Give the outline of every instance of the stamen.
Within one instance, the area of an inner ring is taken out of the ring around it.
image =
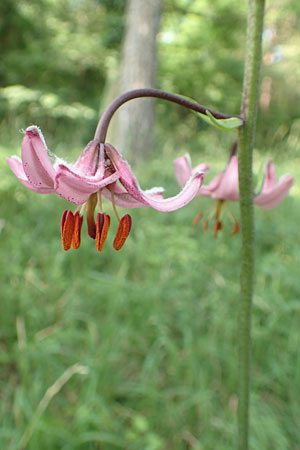
[[[223,206],[225,204],[225,200],[222,199],[218,199],[216,202],[216,212],[215,216],[216,218],[216,222],[219,221],[222,217],[224,209]]]
[[[233,213],[231,212],[229,208],[228,207],[227,212],[228,216],[233,225],[232,231],[231,231],[230,235],[234,235],[238,233],[240,228],[239,224]]]
[[[118,212],[116,208],[114,197],[114,185],[110,185],[112,186],[109,186],[111,193],[111,200],[114,212],[120,224],[120,218]]]
[[[75,209],[73,213],[75,217],[76,212],[82,209],[82,205],[78,205]]]
[[[61,223],[61,237],[63,249],[66,251],[70,249],[71,247],[75,224],[75,219],[73,213],[69,210],[65,210],[62,216]]]
[[[203,216],[203,212],[199,212],[194,219],[192,223],[192,225],[196,225],[200,220]]]
[[[235,222],[233,226],[233,228],[230,234],[230,235],[234,235],[238,233],[240,228],[239,223],[237,222]]]
[[[83,216],[87,207],[87,202],[86,202],[82,204],[80,210],[80,215]]]
[[[205,219],[203,222],[203,232],[205,233],[207,231],[208,225],[208,219]]]
[[[83,218],[77,210],[74,215],[74,228],[73,235],[71,243],[71,245],[73,249],[77,249],[80,247],[81,239],[81,231],[83,220]]]
[[[99,213],[97,214],[96,227],[96,247],[99,252],[101,252],[103,248],[104,244],[106,240],[110,224],[110,216],[105,213]]]
[[[214,237],[217,237],[218,231],[220,231],[222,228],[222,222],[220,220],[216,219],[214,227]]]
[[[97,193],[97,197],[99,209],[100,214],[101,213],[103,212],[102,205],[102,198],[101,191],[100,189]]]
[[[88,235],[93,239],[97,238],[96,237],[96,225],[94,217],[94,213],[97,202],[97,196],[96,194],[92,194],[89,198],[87,204],[87,219],[88,231]]]
[[[118,251],[122,248],[130,232],[132,224],[132,220],[130,215],[128,214],[124,216],[123,216],[121,220],[120,221],[116,236],[114,240],[113,245],[114,249]]]

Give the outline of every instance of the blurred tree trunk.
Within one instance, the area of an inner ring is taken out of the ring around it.
[[[120,93],[133,89],[145,87],[154,87],[155,79],[157,54],[156,53],[156,39],[159,28],[161,8],[161,0],[153,0],[149,1],[141,0],[128,0],[127,7],[125,38],[123,42],[122,57],[120,68]],[[127,156],[132,156],[131,160],[141,157],[152,150],[152,135],[154,123],[154,99],[136,99],[122,106],[118,114],[116,128],[116,144],[120,152]]]

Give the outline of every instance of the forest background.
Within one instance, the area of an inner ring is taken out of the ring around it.
[[[236,424],[237,354],[236,323],[239,282],[240,237],[229,237],[231,223],[227,222],[216,240],[210,228],[205,236],[200,223],[194,227],[190,224],[197,213],[212,206],[209,200],[197,199],[182,210],[168,215],[145,209],[133,211],[133,231],[124,249],[117,253],[108,241],[102,254],[97,253],[93,242],[84,236],[80,250],[66,253],[62,250],[59,235],[60,216],[68,204],[55,196],[40,196],[28,191],[14,178],[4,160],[5,156],[19,155],[22,137],[19,130],[33,123],[40,126],[51,151],[68,160],[74,160],[93,136],[98,119],[105,106],[119,93],[127,13],[125,0],[2,0],[0,7],[1,58],[0,63],[0,243],[1,314],[0,319],[1,449],[129,449],[162,450],[167,449],[230,450],[234,447]],[[300,406],[298,397],[300,373],[299,336],[300,303],[299,266],[299,207],[300,65],[299,1],[283,0],[279,2],[267,2],[263,48],[263,68],[254,165],[258,174],[267,158],[273,158],[280,174],[290,172],[295,178],[295,184],[286,200],[273,211],[256,210],[257,274],[254,300],[251,449],[300,449],[299,428]],[[191,97],[200,103],[229,114],[239,114],[243,73],[246,3],[235,0],[164,0],[161,5],[160,23],[156,38],[157,47],[155,87]],[[150,142],[140,139],[139,159],[127,145],[118,148],[134,167],[143,188],[163,185],[170,196],[178,191],[173,169],[173,160],[189,151],[194,165],[203,162],[211,164],[212,168],[207,180],[225,166],[234,136],[211,128],[189,111],[157,100]],[[114,124],[109,138],[112,145],[121,138]]]

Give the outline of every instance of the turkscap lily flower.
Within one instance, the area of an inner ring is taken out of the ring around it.
[[[61,224],[62,245],[65,250],[72,248],[77,249],[80,245],[83,214],[87,212],[88,235],[96,241],[96,249],[101,251],[106,240],[110,224],[110,216],[103,212],[102,205],[102,195],[110,200],[119,223],[118,229],[113,245],[116,250],[121,249],[130,233],[132,221],[128,213],[120,219],[115,205],[128,209],[149,206],[159,211],[168,212],[176,210],[184,206],[192,200],[198,192],[203,181],[204,174],[198,171],[191,175],[184,188],[177,196],[166,199],[163,198],[163,189],[158,187],[144,192],[140,187],[131,169],[112,145],[93,140],[87,146],[74,164],[70,164],[50,153],[40,129],[36,126],[31,126],[26,129],[22,144],[22,159],[16,156],[7,159],[8,164],[15,175],[24,186],[33,191],[42,194],[55,193],[72,203],[78,205],[74,212],[67,210],[63,213]],[[95,219],[95,210],[98,203],[99,211]]]
[[[222,222],[221,220],[225,205],[227,201],[239,201],[238,172],[238,160],[237,156],[232,156],[227,166],[222,172],[218,173],[208,185],[201,186],[198,192],[198,196],[208,196],[216,200],[216,206],[211,216],[215,215],[214,235],[216,236],[218,231],[222,229]],[[264,171],[264,180],[262,190],[258,195],[254,195],[253,202],[266,210],[276,207],[287,195],[289,190],[293,184],[293,177],[287,173],[278,180],[274,164],[270,159],[265,166]],[[202,166],[202,171],[207,171],[209,166],[205,165],[197,166],[192,170],[190,156],[187,154],[174,161],[176,178],[180,186],[184,185],[185,181],[191,176],[194,170]],[[239,226],[238,222],[232,213],[227,208],[227,212],[233,224],[232,235],[239,231]],[[196,217],[193,222],[194,225],[202,218],[203,214],[201,211]],[[207,218],[203,224],[204,231],[206,231],[208,224]]]

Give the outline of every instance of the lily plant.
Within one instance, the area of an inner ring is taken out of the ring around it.
[[[251,316],[254,285],[255,251],[253,203],[265,209],[273,208],[284,199],[293,183],[293,177],[286,175],[278,181],[273,161],[269,160],[264,168],[264,180],[261,192],[254,192],[252,179],[253,173],[252,169],[262,52],[262,40],[265,0],[248,0],[247,29],[244,80],[240,116],[236,117],[215,111],[185,97],[150,88],[136,89],[120,95],[106,109],[102,115],[97,126],[94,138],[87,146],[74,164],[70,164],[50,153],[40,130],[37,126],[31,126],[26,129],[22,144],[22,159],[16,156],[7,159],[10,168],[23,185],[29,189],[40,194],[54,193],[76,205],[76,209],[64,211],[61,223],[62,246],[66,250],[79,247],[83,216],[86,210],[89,237],[96,239],[96,248],[101,251],[106,240],[110,224],[110,216],[103,211],[102,196],[111,201],[119,226],[113,245],[116,250],[122,249],[131,229],[131,217],[127,213],[120,219],[117,210],[117,206],[128,209],[149,206],[159,211],[170,212],[187,205],[196,195],[210,197],[216,200],[214,232],[215,236],[222,227],[221,217],[226,203],[230,201],[239,201],[241,230],[240,293],[238,327],[239,357],[238,382],[238,433],[237,446],[238,450],[249,450],[249,417],[251,345]],[[238,157],[232,153],[228,166],[207,185],[203,185],[203,177],[210,167],[205,164],[196,166],[193,170],[188,155],[175,160],[175,170],[178,182],[183,189],[177,196],[163,199],[163,188],[155,188],[144,192],[140,187],[129,165],[112,145],[105,142],[108,128],[111,118],[120,106],[129,101],[140,97],[154,97],[173,102],[194,111],[206,122],[225,131],[238,130]],[[239,231],[240,226],[234,216],[232,235]],[[199,221],[203,213],[199,214],[194,221]],[[95,220],[95,210],[98,204],[98,211]]]
[[[121,250],[131,230],[132,222],[131,216],[127,214],[120,218],[116,206],[128,209],[144,207],[148,206],[163,212],[169,212],[177,210],[189,203],[197,194],[203,182],[204,171],[200,169],[193,172],[180,193],[172,198],[163,198],[164,188],[154,188],[145,191],[141,189],[136,178],[128,164],[113,146],[105,142],[108,126],[113,115],[120,106],[130,100],[141,97],[155,97],[176,103],[197,113],[207,121],[220,127],[235,128],[243,123],[241,119],[212,110],[182,96],[155,89],[146,88],[133,90],[119,96],[107,107],[100,119],[95,133],[94,140],[90,141],[75,163],[68,163],[49,151],[40,128],[34,125],[30,126],[25,130],[22,145],[22,158],[15,156],[6,159],[13,173],[25,187],[39,194],[47,194],[54,193],[77,206],[74,212],[68,209],[63,212],[61,223],[61,235],[63,250],[78,249],[81,242],[81,232],[83,221],[83,216],[86,210],[87,219],[88,235],[96,241],[96,247],[98,251],[102,251],[110,225],[110,216],[103,211],[102,202],[102,197],[107,198],[112,204],[114,212],[119,223],[113,246],[117,250]],[[95,220],[95,210],[98,204],[98,211]]]
[[[116,250],[121,250],[130,232],[132,223],[131,217],[128,213],[120,219],[116,206],[128,209],[144,207],[148,206],[163,212],[170,212],[178,209],[189,203],[195,196],[199,190],[203,181],[204,173],[200,171],[193,173],[178,196],[163,199],[163,188],[153,188],[147,191],[143,191],[128,164],[111,144],[102,143],[97,139],[90,141],[87,146],[74,164],[68,163],[54,155],[48,149],[41,130],[36,126],[30,126],[25,131],[25,135],[22,142],[22,160],[17,156],[7,158],[7,162],[15,175],[24,186],[33,191],[40,194],[47,194],[54,193],[78,206],[73,213],[70,209],[63,212],[61,223],[61,237],[64,250],[75,249],[79,248],[81,240],[81,231],[84,212],[87,217],[88,235],[96,241],[96,250],[101,251],[106,240],[110,224],[110,216],[103,211],[102,196],[110,200],[119,224],[113,245]],[[98,204],[98,211],[95,220],[95,209]]]
[[[216,175],[208,185],[202,185],[199,189],[197,195],[201,197],[210,197],[215,200],[215,207],[209,218],[214,215],[215,219],[214,228],[214,235],[217,236],[217,234],[222,228],[222,215],[229,201],[235,202],[239,201],[239,185],[238,162],[238,156],[232,155],[225,169]],[[261,192],[253,192],[253,203],[258,205],[264,209],[271,209],[277,206],[287,195],[294,181],[292,176],[288,174],[283,175],[278,181],[278,179],[274,163],[270,158],[265,165],[264,170],[264,177]],[[192,168],[190,155],[186,154],[178,158],[174,162],[175,174],[179,185],[184,186],[188,179],[199,170],[206,172],[209,170],[210,166],[206,164],[201,164]],[[226,211],[233,224],[231,235],[236,234],[239,230],[239,224],[231,211],[227,207]],[[194,226],[205,214],[201,211],[195,218],[193,222]],[[203,221],[203,230],[206,231],[208,226],[208,218]]]

